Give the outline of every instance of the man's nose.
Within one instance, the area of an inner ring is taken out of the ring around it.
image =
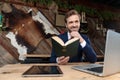
[[[76,23],[74,21],[73,26],[76,26]]]

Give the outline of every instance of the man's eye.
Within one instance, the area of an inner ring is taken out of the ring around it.
[[[69,24],[70,24],[74,22],[70,21]]]
[[[80,22],[78,21],[78,20],[74,22],[76,23]]]

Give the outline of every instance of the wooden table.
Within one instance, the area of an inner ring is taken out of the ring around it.
[[[71,70],[71,66],[76,65],[80,64],[78,65],[87,64],[85,63],[73,63],[71,64],[63,65],[59,65],[63,72],[64,73],[62,77],[22,77],[22,73],[27,70],[27,69],[33,65],[47,65],[45,64],[12,64],[6,65],[0,68],[0,80],[120,80],[120,73],[115,74],[110,76],[102,77],[100,77],[86,73],[72,69]],[[51,65],[58,65],[56,64],[48,64]]]

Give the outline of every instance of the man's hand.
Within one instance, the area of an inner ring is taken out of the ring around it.
[[[57,63],[63,65],[63,64],[67,64],[69,60],[70,57],[69,56],[65,57],[66,56],[60,56],[62,57],[57,57],[58,60]]]
[[[79,38],[81,43],[84,41],[84,40],[80,34],[78,33],[80,32],[74,31],[70,33],[71,37],[74,37]]]

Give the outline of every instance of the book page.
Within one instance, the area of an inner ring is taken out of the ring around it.
[[[66,46],[79,39],[80,38],[73,38],[69,40],[65,43],[65,47]]]
[[[51,38],[53,39],[57,42],[63,46],[65,45],[61,38],[57,37],[59,36],[55,36]]]

